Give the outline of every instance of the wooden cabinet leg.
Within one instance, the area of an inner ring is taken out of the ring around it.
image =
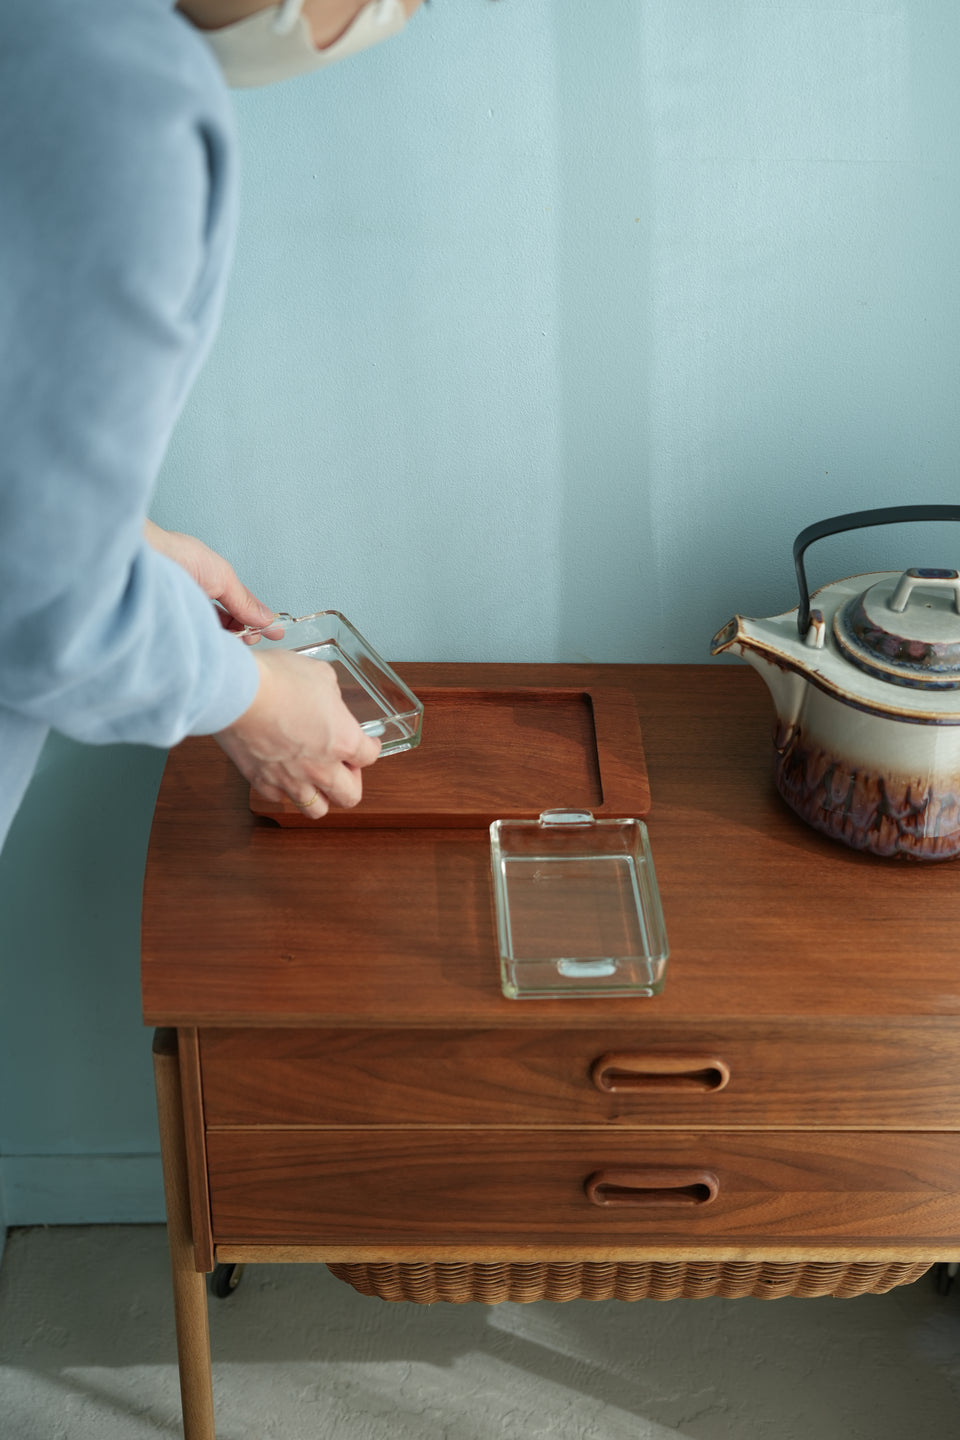
[[[185,1440],[215,1440],[211,1361],[205,1276],[196,1270],[191,1225],[188,1176],[176,1033],[172,1030],[157,1030],[153,1048],[169,1245],[170,1249],[184,1434]]]

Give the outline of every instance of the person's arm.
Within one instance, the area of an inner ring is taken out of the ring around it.
[[[332,665],[280,650],[256,655],[261,681],[255,700],[246,713],[215,737],[243,775],[268,799],[280,800],[287,796],[311,818],[321,818],[332,805],[350,808],[361,800],[361,769],[377,760],[381,742],[366,735],[342,701]]]
[[[228,726],[251,706],[260,678],[251,653],[221,629],[209,600],[176,562],[158,553],[142,537],[148,500],[174,424],[216,319],[209,295],[226,261],[233,183],[229,177],[229,112],[208,75],[201,44],[163,8],[132,7],[123,27],[105,44],[100,25],[42,8],[24,35],[0,21],[0,704],[89,744],[121,740],[166,746],[192,733],[212,733]],[[201,47],[197,74],[188,62],[194,44]]]
[[[269,627],[275,613],[244,586],[227,560],[198,538],[185,533],[165,530],[149,519],[144,524],[144,535],[150,547],[176,562],[218,607],[220,623],[226,630],[235,631],[248,626],[267,628],[272,637],[275,632]],[[260,637],[257,633],[243,638],[253,644]]]
[[[150,545],[143,534],[151,491],[176,418],[214,327],[218,278],[226,264],[233,206],[228,103],[203,43],[161,6],[126,10],[123,27],[107,35],[81,15],[40,8],[26,28],[0,13],[0,185],[4,211],[0,234],[0,705],[87,743],[126,741],[166,747],[191,734],[220,734],[245,773],[268,785],[273,778],[296,801],[317,790],[348,803],[360,793],[354,769],[374,758],[380,747],[366,738],[316,661],[273,656],[266,668],[220,624],[210,599],[180,563]],[[296,671],[294,684],[273,684],[273,672]]]
[[[332,667],[278,650],[258,656],[259,686],[251,707],[216,738],[244,775],[269,799],[279,800],[288,795],[310,818],[321,818],[332,805],[351,807],[361,799],[360,769],[376,760],[381,744],[367,737],[342,702]],[[164,530],[148,519],[144,532],[150,546],[177,562],[220,608],[223,627],[265,626],[268,637],[282,634],[282,628],[267,625],[274,613],[241,583],[229,562],[196,537]],[[259,635],[244,636],[253,644]]]

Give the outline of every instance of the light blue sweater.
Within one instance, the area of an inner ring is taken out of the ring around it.
[[[49,728],[90,744],[121,741],[168,747],[189,734],[214,733],[242,714],[256,694],[257,669],[248,649],[220,628],[211,603],[178,566],[148,548],[141,535],[153,485],[179,411],[215,332],[232,245],[237,201],[230,103],[222,78],[202,38],[164,0],[4,0],[0,4],[0,846],[22,796]]]

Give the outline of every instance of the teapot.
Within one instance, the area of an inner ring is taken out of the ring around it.
[[[800,597],[798,608],[764,620],[735,616],[713,637],[712,655],[730,651],[743,657],[765,680],[775,704],[774,769],[776,787],[787,804],[813,828],[859,851],[887,857],[941,860],[960,856],[960,573],[956,570],[918,568],[862,574],[830,583],[809,595],[803,559],[807,547],[820,538],[852,529],[897,522],[960,520],[960,506],[933,505],[893,507],[839,515],[808,526],[795,539],[793,552]]]

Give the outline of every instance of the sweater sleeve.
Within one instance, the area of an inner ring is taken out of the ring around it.
[[[82,19],[45,37],[49,43],[8,46],[0,77],[0,438],[0,703],[84,742],[130,741],[167,746],[190,734],[217,732],[247,709],[257,689],[257,666],[245,647],[220,627],[210,601],[180,568],[145,544],[142,533],[150,494],[180,407],[209,341],[229,247],[224,237],[229,134],[202,94],[206,73],[183,63],[181,21],[153,6],[146,29],[130,24],[120,39]]]

